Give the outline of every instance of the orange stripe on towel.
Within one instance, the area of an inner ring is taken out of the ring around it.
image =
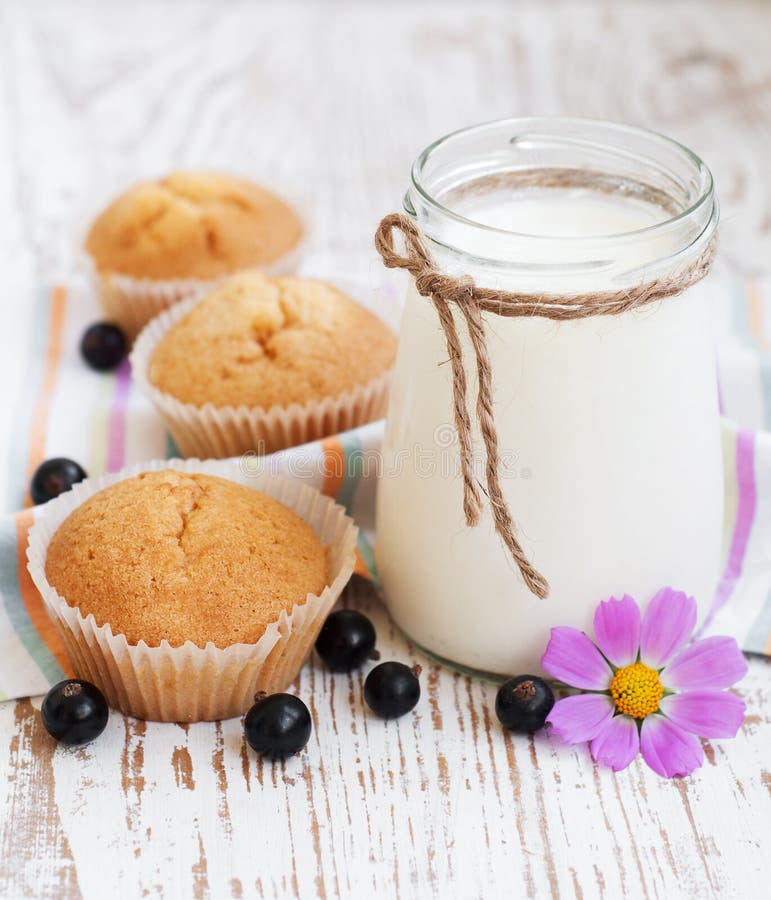
[[[27,569],[26,550],[29,530],[33,522],[33,510],[25,510],[15,517],[17,540],[17,575],[20,593],[29,618],[37,633],[60,665],[68,677],[72,677],[73,672],[62,641],[56,627],[46,611],[42,598],[34,584]]]
[[[341,442],[337,436],[331,436],[321,441],[323,456],[322,468],[323,476],[323,484],[321,490],[324,495],[334,498],[338,496],[345,480],[346,458],[345,452]]]
[[[358,548],[356,548],[355,555],[355,559],[354,572],[368,579],[371,579],[371,574]]]
[[[49,336],[43,377],[39,394],[33,410],[29,441],[28,464],[27,469],[28,483],[35,470],[45,458],[46,435],[51,402],[56,380],[58,367],[61,354],[66,305],[66,290],[58,285],[52,291]],[[25,505],[30,506],[32,501],[27,490],[25,497]]]
[[[322,464],[323,478],[322,493],[336,499],[346,479],[346,467],[347,459],[345,451],[341,442],[337,436],[332,436],[322,440],[323,460]],[[355,559],[354,572],[370,579],[371,574],[357,546],[355,553]]]

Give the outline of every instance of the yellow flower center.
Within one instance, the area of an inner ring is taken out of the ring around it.
[[[610,684],[610,691],[618,712],[639,719],[644,718],[657,710],[664,691],[658,673],[653,669],[640,662],[636,662],[617,671]]]

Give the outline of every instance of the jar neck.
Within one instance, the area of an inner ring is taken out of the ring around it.
[[[565,291],[611,289],[659,277],[688,264],[704,250],[716,227],[719,213],[708,168],[694,154],[675,142],[651,132],[608,123],[574,119],[514,119],[463,130],[435,142],[416,160],[404,208],[415,218],[440,266],[451,274],[470,274],[478,283],[493,286],[517,283],[518,289]]]

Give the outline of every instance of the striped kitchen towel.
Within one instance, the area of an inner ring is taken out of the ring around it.
[[[148,401],[133,388],[127,363],[111,374],[95,374],[84,366],[78,356],[78,340],[86,326],[100,315],[86,287],[71,292],[61,287],[41,293],[25,311],[29,319],[24,342],[12,349],[23,373],[11,410],[0,410],[0,443],[0,494],[5,512],[0,512],[0,700],[41,693],[68,672],[67,656],[26,571],[26,536],[34,516],[25,490],[32,472],[48,456],[67,456],[78,460],[90,474],[115,471],[138,460],[176,456],[176,449]],[[726,500],[724,571],[704,633],[732,634],[746,651],[771,655],[771,356],[771,282],[733,283],[721,293],[719,370],[722,408],[725,416],[724,441]],[[383,423],[375,423],[342,435],[274,455],[264,463],[278,472],[306,479],[347,506],[361,528],[358,570],[375,574],[372,546],[376,459],[382,438]]]

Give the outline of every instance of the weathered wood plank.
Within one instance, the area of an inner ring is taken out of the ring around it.
[[[681,783],[663,783],[640,763],[618,776],[594,768],[584,748],[568,750],[541,736],[533,740],[505,735],[493,720],[494,687],[441,671],[414,718],[384,724],[363,711],[360,677],[332,676],[311,664],[296,687],[314,706],[315,736],[302,756],[282,764],[265,763],[243,749],[239,721],[191,726],[146,725],[115,715],[100,742],[77,751],[53,747],[28,700],[0,709],[2,774],[13,779],[0,800],[5,814],[1,840],[4,886],[45,896],[97,896],[107,869],[118,884],[154,894],[160,884],[172,884],[196,897],[225,892],[257,894],[257,879],[265,896],[353,896],[364,888],[416,897],[430,895],[437,886],[454,884],[460,896],[489,896],[494,887],[517,883],[528,896],[752,896],[765,861],[758,850],[767,830],[768,787],[762,754],[771,728],[757,701],[766,696],[769,664],[754,661],[746,690],[752,712],[741,736],[730,744],[713,743],[705,769]],[[420,659],[380,621],[383,650],[400,658]]]

